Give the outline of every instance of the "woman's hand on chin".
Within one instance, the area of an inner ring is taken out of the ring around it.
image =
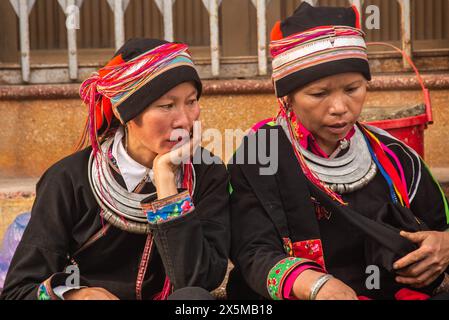
[[[449,232],[444,232],[428,231],[412,233],[402,231],[401,236],[419,245],[418,249],[410,253],[401,259],[394,263],[394,268],[397,273],[396,281],[402,284],[409,285],[417,288],[421,288],[431,284],[435,280],[446,270],[449,264]]]
[[[154,176],[153,176],[158,198],[159,200],[178,194],[176,179],[176,168],[173,164],[164,162],[165,158],[163,157],[166,155],[162,155],[158,161],[158,155],[155,159],[153,163],[153,170]]]
[[[162,199],[177,194],[176,175],[179,166],[192,158],[194,153],[199,146],[201,140],[199,135],[194,134],[193,138],[179,147],[176,148],[164,154],[157,155],[153,162],[153,170],[156,189],[157,189],[158,199]]]

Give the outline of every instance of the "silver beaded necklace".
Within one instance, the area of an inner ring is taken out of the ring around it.
[[[103,143],[99,152],[95,158],[92,151],[89,159],[88,168],[88,177],[90,186],[94,196],[101,209],[101,216],[109,223],[125,231],[138,234],[148,234],[151,232],[148,224],[147,218],[141,207],[141,202],[145,199],[156,195],[156,191],[150,194],[141,194],[130,192],[116,181],[112,173],[112,170],[106,155],[114,139],[110,138]],[[193,182],[192,197],[194,193],[196,182],[196,173],[192,164],[192,169]]]
[[[355,133],[350,141],[343,139],[335,152],[328,158],[319,157],[308,150],[304,149],[301,145],[295,138],[290,136],[287,121],[280,116],[276,121],[283,129],[289,139],[303,156],[308,166],[318,177],[318,178],[332,190],[340,194],[351,193],[364,187],[377,175],[377,167],[375,163],[372,159],[368,147],[361,131],[355,126]],[[346,153],[337,157],[340,152],[347,149]]]

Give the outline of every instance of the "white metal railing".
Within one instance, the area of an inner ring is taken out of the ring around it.
[[[411,29],[411,0],[398,0],[400,5],[401,11],[401,28],[402,48],[411,58],[412,54]],[[408,63],[404,57],[403,62],[404,66],[408,67]]]
[[[22,81],[26,83],[31,82],[30,55],[29,15],[36,1],[37,0],[9,0],[19,18],[20,34],[21,72]],[[219,10],[222,0],[201,0],[209,14],[210,26],[210,47],[211,57],[210,76],[215,77],[220,77],[219,19]],[[267,36],[267,7],[271,0],[251,0],[257,12],[258,59],[257,75],[267,75],[268,71]],[[106,0],[114,14],[115,49],[122,46],[125,40],[125,12],[131,0]],[[403,48],[410,57],[412,53],[411,32],[411,0],[398,0],[401,10],[401,35]],[[68,70],[69,80],[78,80],[79,72],[76,39],[76,29],[66,23],[68,40]],[[176,0],[154,0],[163,17],[165,41],[174,41],[173,6]],[[57,0],[68,18],[73,20],[75,13],[72,9],[80,10],[84,0]],[[359,9],[361,20],[363,16],[362,8],[364,0],[347,0]],[[316,6],[318,0],[302,0]]]
[[[29,31],[29,15],[36,0],[16,0],[14,1],[10,1],[15,11],[19,18],[20,45],[21,60],[22,74],[22,78],[24,82],[29,82],[30,74],[30,59],[29,54],[30,50]]]

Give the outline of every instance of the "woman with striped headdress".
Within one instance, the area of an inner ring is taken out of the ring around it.
[[[208,292],[219,286],[223,279],[227,268],[229,241],[228,177],[225,167],[219,160],[198,146],[201,137],[195,128],[200,112],[198,101],[201,95],[202,85],[186,45],[151,39],[131,39],[121,48],[107,65],[94,74],[81,85],[80,94],[88,109],[88,118],[81,145],[88,137],[92,145],[54,164],[43,176],[39,182],[30,221],[12,261],[2,294],[3,299],[167,299],[175,289],[179,298],[192,299],[200,297],[209,298]],[[199,154],[213,160],[212,164],[192,163],[192,156]]]
[[[358,122],[367,92],[367,83],[371,78],[364,35],[360,28],[358,12],[355,8],[314,7],[304,1],[290,17],[274,26],[270,45],[273,69],[272,77],[280,108],[278,116],[272,120],[257,124],[238,150],[229,167],[233,192],[231,196],[231,258],[236,267],[231,273],[227,288],[230,298],[309,299],[427,299],[448,290],[449,240],[449,212],[446,198],[424,163],[414,151],[384,131]],[[253,152],[265,152],[278,163],[269,175],[262,161],[255,164],[243,162]]]

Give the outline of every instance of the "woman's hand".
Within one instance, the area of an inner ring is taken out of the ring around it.
[[[162,199],[177,194],[176,175],[178,169],[181,164],[191,159],[194,153],[199,146],[201,139],[199,131],[196,127],[196,122],[194,125],[192,138],[188,137],[183,139],[180,144],[168,153],[157,155],[153,162],[153,169],[156,191],[157,189],[158,199]]]
[[[67,300],[120,300],[116,296],[105,289],[101,288],[97,288],[93,287],[95,288],[83,288],[75,290],[71,290],[64,294],[64,299]]]
[[[440,232],[430,231],[411,233],[402,231],[401,236],[419,245],[419,249],[415,250],[399,260],[395,262],[394,267],[398,275],[396,281],[402,284],[409,285],[416,288],[421,288],[431,284],[435,280],[445,271],[449,264],[449,232]]]
[[[321,288],[316,296],[316,300],[359,300],[354,290],[341,281],[335,278],[330,278]],[[293,292],[296,297],[301,300],[308,300],[313,286],[316,281],[323,275],[323,273],[311,270],[306,270],[299,275],[294,284],[293,288]]]

